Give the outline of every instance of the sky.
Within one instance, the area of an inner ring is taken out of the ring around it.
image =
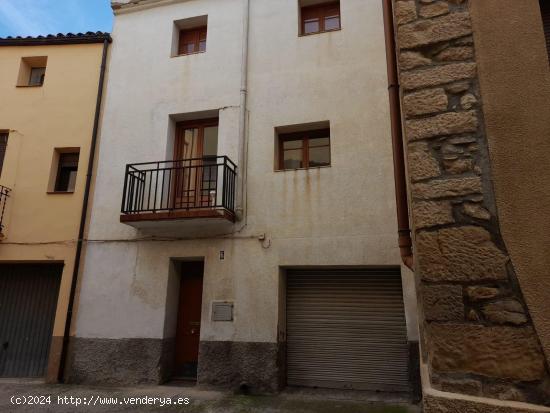
[[[111,31],[113,18],[109,0],[0,0],[0,37],[15,36],[33,36],[71,32],[74,33],[92,31]]]

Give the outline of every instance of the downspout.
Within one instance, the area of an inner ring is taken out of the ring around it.
[[[239,133],[238,175],[236,216],[239,221],[244,219],[246,214],[247,156],[247,104],[248,82],[248,58],[249,36],[249,24],[250,0],[244,0],[243,21],[242,56],[241,69],[240,102]]]
[[[398,227],[398,240],[402,261],[408,268],[413,269],[414,263],[412,248],[411,232],[409,220],[408,201],[405,166],[401,109],[400,102],[400,88],[398,77],[396,54],[396,46],[393,15],[393,9],[392,0],[382,0],[383,7],[385,38],[390,109],[391,129],[393,152],[394,173]]]
[[[67,362],[69,341],[73,315],[74,306],[82,249],[88,209],[88,204],[94,164],[98,133],[105,74],[108,48],[112,40],[107,33],[103,45],[103,50],[97,96],[93,128],[84,193],[80,222],[71,286],[65,326],[58,378],[60,382],[64,382],[64,375]]]

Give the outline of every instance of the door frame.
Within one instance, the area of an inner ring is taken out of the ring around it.
[[[187,165],[181,161],[185,161],[179,155],[182,151],[184,131],[190,129],[198,129],[197,142],[196,141],[198,156],[191,158],[195,161],[189,161],[189,167],[195,167],[195,181],[194,196],[190,197],[188,193],[187,197],[182,195],[178,196],[178,182],[185,179],[183,169],[181,175],[176,171],[176,177],[173,181],[171,191],[173,195],[172,198],[173,208],[179,205],[181,209],[189,209],[190,204],[193,208],[202,207],[204,203],[202,192],[203,179],[196,179],[197,176],[202,176],[203,172],[202,164],[203,164],[202,158],[204,157],[204,129],[208,127],[219,127],[219,117],[204,119],[176,122],[174,145],[173,152],[173,167],[177,168],[184,168]],[[207,196],[207,204],[203,207],[208,208],[209,196]],[[181,205],[187,205],[187,208],[181,208]],[[182,192],[189,192],[189,187]]]
[[[173,378],[185,379],[186,380],[195,380],[197,379],[190,376],[183,376],[177,372],[178,348],[178,338],[182,333],[180,329],[180,313],[182,310],[182,296],[183,280],[185,276],[185,264],[202,264],[201,282],[200,311],[200,321],[198,339],[198,346],[200,346],[200,332],[202,328],[203,308],[204,283],[205,271],[205,259],[189,259],[178,259],[177,261],[176,274],[178,282],[177,303],[175,310],[176,318],[175,316],[174,344],[173,365],[171,369]],[[198,365],[200,361],[198,354],[198,347],[197,350],[197,374],[198,372]]]

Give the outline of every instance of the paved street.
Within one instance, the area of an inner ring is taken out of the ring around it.
[[[130,411],[147,412],[223,413],[311,413],[418,413],[421,409],[405,404],[402,400],[357,392],[289,390],[277,396],[246,396],[176,384],[161,386],[147,386],[126,388],[55,385],[45,385],[38,381],[0,379],[0,412],[59,412],[63,413],[84,412],[126,412]],[[14,403],[33,402],[43,404],[15,404]]]

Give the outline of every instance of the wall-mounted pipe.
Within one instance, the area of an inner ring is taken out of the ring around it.
[[[408,206],[408,198],[406,181],[405,160],[403,140],[402,119],[400,101],[400,87],[398,78],[395,37],[392,0],[382,0],[383,6],[386,51],[388,82],[388,86],[390,106],[391,129],[393,152],[394,173],[398,227],[398,241],[402,260],[405,265],[411,269],[413,269],[414,264]]]
[[[83,244],[90,191],[94,165],[97,142],[102,99],[103,94],[108,48],[112,38],[107,34],[104,41],[98,88],[90,149],[84,193],[78,237],[75,256],[74,267],[72,278],[64,333],[58,377],[59,381],[64,382],[64,374],[67,363],[68,351],[76,291]]]
[[[247,181],[246,177],[247,161],[247,105],[248,83],[248,58],[249,36],[249,24],[250,0],[243,0],[243,26],[242,49],[241,75],[240,94],[239,141],[238,168],[237,202],[236,211],[237,220],[243,220],[246,213],[246,189]]]

